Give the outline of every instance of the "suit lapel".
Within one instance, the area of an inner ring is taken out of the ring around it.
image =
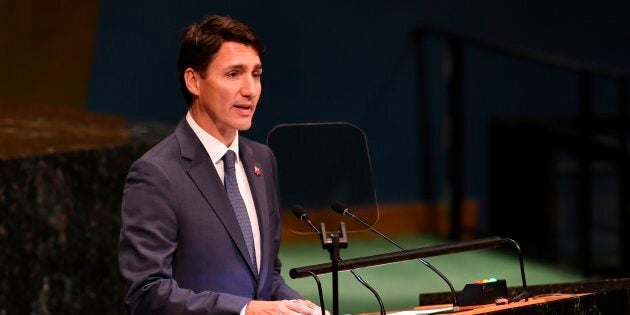
[[[266,274],[266,271],[269,267],[269,260],[270,250],[266,244],[269,244],[269,213],[267,195],[264,177],[265,175],[261,167],[261,163],[255,159],[252,150],[242,138],[239,141],[239,148],[240,156],[253,198],[255,206],[259,224],[261,251],[260,274]],[[264,284],[259,282],[259,289]],[[266,280],[263,277],[262,281]]]
[[[179,124],[176,130],[176,134],[180,144],[183,158],[189,160],[190,162],[187,172],[214,212],[222,223],[236,245],[239,251],[248,264],[251,272],[257,277],[256,268],[252,265],[248,250],[237,219],[231,205],[219,176],[205,149],[184,118]]]

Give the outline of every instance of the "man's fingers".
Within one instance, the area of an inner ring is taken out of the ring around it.
[[[313,315],[322,313],[320,307],[313,303],[307,300],[303,300],[298,300],[265,301],[250,301],[247,308],[247,315],[278,315],[276,314],[285,315]]]
[[[312,310],[312,307],[308,306],[308,304],[303,300],[293,300],[287,301],[285,300],[283,304],[290,310],[301,314],[311,314]]]
[[[280,314],[291,315],[297,315],[306,314],[304,313],[299,311],[299,307],[296,307],[295,303],[294,303],[290,301],[284,300],[277,304],[277,309]]]
[[[321,307],[317,305],[309,300],[304,300],[304,301],[308,307],[313,308],[319,308]]]

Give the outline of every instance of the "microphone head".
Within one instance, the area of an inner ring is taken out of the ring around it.
[[[344,215],[349,214],[348,207],[344,204],[336,200],[334,200],[331,205],[331,208],[336,212],[342,215]]]
[[[300,205],[294,205],[292,208],[292,213],[299,219],[303,221],[307,221],[308,217],[308,214],[307,214],[305,209]]]

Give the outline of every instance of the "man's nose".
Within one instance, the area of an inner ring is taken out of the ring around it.
[[[241,94],[245,97],[250,98],[250,99],[256,96],[257,90],[257,83],[254,78],[250,76],[245,76],[241,83]]]

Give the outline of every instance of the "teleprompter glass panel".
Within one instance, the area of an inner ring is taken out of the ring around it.
[[[327,232],[339,231],[340,222],[345,222],[347,232],[366,230],[367,229],[348,216],[343,216],[331,210],[331,203],[336,200],[346,205],[350,211],[367,223],[374,225],[378,220],[378,206],[372,178],[372,169],[368,151],[366,136],[358,127],[348,123],[310,123],[306,124],[286,124],[277,126],[268,133],[267,143],[277,157],[281,211],[290,213],[295,205],[301,205],[307,212],[314,225],[319,229],[321,222],[325,224]],[[292,217],[284,220],[284,227],[298,234],[315,233],[306,223]]]

